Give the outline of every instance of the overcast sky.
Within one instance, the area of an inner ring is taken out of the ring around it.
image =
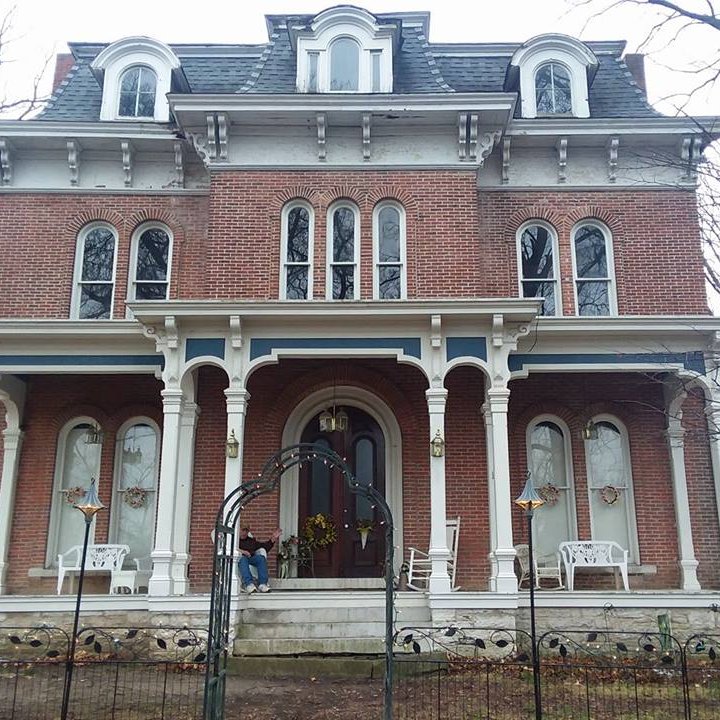
[[[261,43],[267,40],[264,14],[316,12],[337,3],[312,0],[215,0],[203,2],[156,0],[0,0],[0,11],[16,6],[13,32],[14,42],[7,48],[3,58],[13,60],[0,69],[0,94],[16,97],[26,93],[45,56],[67,51],[67,41],[112,41],[128,35],[148,35],[168,43]],[[589,6],[572,7],[580,0],[467,0],[368,0],[361,5],[372,12],[423,10],[431,11],[430,41],[435,42],[523,41],[535,35],[548,32],[563,32],[586,39],[627,40],[629,53],[636,50],[655,20],[650,8],[623,8],[588,22],[588,18],[611,0],[593,0]],[[678,67],[700,61],[718,48],[719,32],[690,30],[647,62],[650,97],[655,100],[692,85],[695,79],[692,75],[671,75],[663,66]],[[697,99],[691,109],[696,114],[720,114],[717,97]],[[656,47],[661,48],[669,38],[661,38]],[[45,83],[49,86],[52,72],[48,72]],[[661,109],[670,113],[673,109],[667,104]]]

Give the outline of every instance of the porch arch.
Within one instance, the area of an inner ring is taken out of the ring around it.
[[[287,418],[282,433],[282,448],[300,444],[302,432],[312,418],[333,402],[338,405],[355,407],[367,413],[377,422],[385,438],[386,499],[393,516],[394,528],[393,545],[403,551],[402,437],[399,423],[392,409],[377,395],[361,387],[342,385],[334,387],[330,386],[316,391],[299,402]],[[287,468],[280,481],[279,525],[291,534],[298,535],[299,465]],[[402,552],[397,552],[394,559],[394,569],[397,574],[403,556]]]

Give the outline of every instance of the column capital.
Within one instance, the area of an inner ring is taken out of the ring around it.
[[[429,411],[432,413],[444,413],[448,395],[448,390],[444,388],[430,388],[425,391]]]
[[[161,390],[161,394],[164,413],[181,413],[184,399],[184,395],[181,389],[168,388]]]
[[[248,402],[251,396],[247,390],[243,389],[236,389],[226,388],[224,392],[226,399],[227,413],[244,413]]]
[[[23,430],[12,428],[7,428],[2,431],[3,441],[4,450],[16,449],[18,448],[25,434]]]

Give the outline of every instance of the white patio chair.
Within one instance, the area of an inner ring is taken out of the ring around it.
[[[558,552],[553,555],[539,556],[534,556],[534,576],[536,589],[541,589],[541,581],[544,579],[551,579],[557,582],[557,588],[552,589],[563,589],[561,554]],[[530,580],[529,549],[527,544],[515,544],[516,555],[520,569],[520,576],[518,582],[518,588],[521,588],[523,583]]]
[[[432,566],[431,560],[428,553],[413,547],[409,548],[410,555],[408,566],[408,587],[415,590],[424,591],[428,589]],[[446,538],[447,546],[450,551],[450,557],[447,562],[447,567],[451,582],[451,590],[455,591],[460,589],[456,584],[457,556],[459,541],[460,516],[454,519],[446,519]]]

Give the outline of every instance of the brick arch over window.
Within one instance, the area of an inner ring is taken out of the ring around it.
[[[116,231],[120,231],[124,224],[124,220],[121,214],[106,208],[99,207],[79,213],[68,220],[66,227],[69,231],[76,235],[87,225],[94,222],[105,222],[115,227]]]
[[[116,429],[129,420],[136,417],[147,417],[155,421],[162,429],[163,419],[163,414],[160,406],[144,403],[138,404],[136,403],[123,406],[114,411],[112,418],[112,426]]]
[[[89,404],[72,404],[63,408],[53,417],[49,421],[49,426],[47,430],[48,435],[56,439],[58,433],[68,422],[77,417],[92,417],[98,422],[103,430],[107,430],[111,424],[111,416],[99,407]]]
[[[361,191],[357,187],[343,186],[337,187],[323,192],[318,199],[321,206],[320,210],[324,212],[332,203],[343,200],[349,201],[355,203],[361,210],[367,210],[367,195]]]
[[[318,192],[313,188],[309,186],[293,186],[285,189],[275,195],[270,202],[269,208],[279,213],[288,202],[299,200],[304,200],[310,204],[315,209],[318,204]]]
[[[156,222],[165,224],[172,231],[174,243],[182,244],[185,239],[185,231],[184,227],[172,212],[165,210],[160,209],[156,210],[142,210],[134,213],[127,219],[127,223],[129,234],[132,235],[138,227],[144,223],[148,223]]]
[[[389,186],[381,186],[373,190],[368,194],[367,199],[368,204],[373,208],[380,203],[384,201],[394,201],[402,205],[408,215],[412,212],[415,216],[418,212],[418,204],[416,199],[412,194],[401,188]]]
[[[547,400],[539,400],[524,408],[515,421],[517,428],[526,428],[537,417],[543,415],[552,415],[564,421],[572,433],[582,428],[582,418],[580,414],[571,408],[552,399],[548,398]]]
[[[564,229],[566,223],[564,216],[545,206],[531,206],[517,211],[510,216],[507,221],[505,227],[505,237],[508,242],[515,243],[518,229],[525,223],[535,220],[542,220],[552,225],[559,234],[561,229]]]
[[[583,221],[591,222],[594,220],[605,224],[613,235],[613,242],[622,237],[623,229],[622,221],[611,211],[594,205],[586,205],[570,210],[565,217],[565,222],[569,228]]]

